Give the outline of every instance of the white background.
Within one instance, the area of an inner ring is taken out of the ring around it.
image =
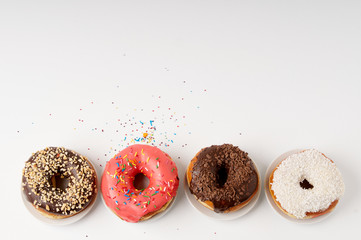
[[[278,239],[306,239],[310,238],[337,239],[360,234],[360,197],[361,74],[361,1],[83,1],[8,1],[0,0],[0,107],[1,111],[0,130],[1,162],[0,174],[1,194],[1,239],[130,239],[227,239],[268,239],[274,235]],[[214,144],[231,143],[246,151],[259,167],[263,177],[268,164],[281,154],[294,148],[316,148],[334,160],[342,173],[346,186],[346,193],[331,216],[320,223],[309,225],[291,223],[280,216],[268,205],[263,192],[255,209],[243,217],[232,221],[222,222],[209,219],[198,212],[187,202],[183,189],[179,187],[178,198],[173,208],[157,222],[130,224],[119,220],[108,211],[100,200],[86,217],[78,222],[67,226],[48,226],[36,220],[24,207],[19,192],[22,167],[32,153],[47,146],[64,146],[90,157],[101,176],[104,163],[127,144],[131,138],[123,139],[135,126],[120,127],[119,122],[144,122],[148,124],[151,119],[156,121],[155,143],[172,156],[177,164],[182,185],[186,166],[199,149]]]

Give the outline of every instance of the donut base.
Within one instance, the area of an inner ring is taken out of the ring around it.
[[[151,212],[147,214],[140,218],[138,222],[140,222],[148,220],[160,213],[164,211],[169,207],[170,207],[172,202],[173,202],[175,198],[173,196],[173,198],[162,206],[163,207],[157,210],[158,211]],[[112,211],[116,216],[125,221],[125,220],[118,215],[113,209]]]
[[[309,219],[313,218],[318,217],[327,213],[329,213],[334,210],[338,202],[338,200],[333,201],[328,208],[322,211],[312,212],[306,212],[306,216],[303,218],[298,218],[285,210],[281,205],[279,201],[276,198],[274,191],[272,190],[272,186],[274,174],[278,167],[285,159],[283,159],[274,169],[270,175],[269,179],[269,183],[268,188],[271,196],[274,202],[279,209],[285,214],[295,219]],[[333,163],[334,162],[322,153],[322,155],[326,157],[328,159]],[[306,150],[301,151],[302,152]]]
[[[221,213],[228,213],[236,211],[244,207],[251,201],[258,191],[259,189],[260,180],[257,172],[258,180],[257,187],[253,194],[245,201],[235,206],[231,207]],[[200,154],[203,149],[201,149],[190,162],[187,168],[186,175],[188,186],[190,189],[190,185],[192,178],[192,170],[195,163],[198,159],[199,154]],[[197,200],[200,203],[207,208],[213,211],[214,211],[214,204],[210,201],[202,201],[199,199],[193,194],[193,195]]]
[[[163,207],[154,212],[149,213],[142,217],[139,221],[139,222],[148,220],[158,214],[164,211],[169,208],[172,202],[173,202],[175,198],[173,197],[172,199],[165,204],[164,203]]]

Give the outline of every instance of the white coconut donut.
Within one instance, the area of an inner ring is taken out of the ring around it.
[[[269,188],[273,199],[279,208],[284,212],[290,216],[299,219],[303,219],[316,217],[331,211],[336,205],[339,199],[344,193],[344,183],[340,172],[333,161],[328,158],[317,150],[312,149],[299,152],[288,157],[284,160],[275,168],[270,177],[270,183]]]

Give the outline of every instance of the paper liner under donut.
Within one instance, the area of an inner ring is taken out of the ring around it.
[[[227,213],[236,211],[244,207],[251,201],[258,191],[260,182],[258,171],[257,170],[257,175],[258,181],[256,190],[253,193],[247,200],[235,206],[231,207],[224,211],[223,212],[223,213]],[[198,159],[199,154],[201,153],[204,148],[200,150],[191,161],[188,166],[187,168],[186,175],[188,186],[190,189],[190,185],[192,178],[192,170],[195,163]],[[214,211],[214,204],[210,201],[202,201],[199,199],[193,194],[193,195],[197,200],[200,203],[204,206],[213,211]]]
[[[274,192],[272,189],[272,185],[273,181],[274,173],[282,162],[287,159],[287,157],[281,161],[274,169],[270,175],[269,180],[269,184],[268,188],[271,196],[274,202],[281,211],[287,215],[293,218],[298,219],[300,218],[298,218],[285,210],[281,205],[282,204],[278,201],[277,200]],[[332,211],[336,206],[338,202],[338,200],[336,200],[332,202],[328,208],[322,211],[314,212],[306,212],[306,216],[303,218],[301,219],[308,219],[317,217],[323,215]],[[334,162],[322,153],[322,155],[332,162],[333,164]],[[299,153],[306,151],[307,150],[302,150],[304,151],[300,151]]]

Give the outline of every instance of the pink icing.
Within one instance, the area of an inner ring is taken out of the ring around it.
[[[129,222],[138,222],[144,215],[158,210],[174,197],[176,196],[179,183],[178,172],[175,163],[171,160],[170,156],[156,147],[147,145],[136,144],[128,147],[117,154],[107,163],[102,178],[101,189],[106,205],[122,219]],[[142,173],[149,178],[149,186],[142,191],[135,188],[133,184],[134,177],[139,173]]]

